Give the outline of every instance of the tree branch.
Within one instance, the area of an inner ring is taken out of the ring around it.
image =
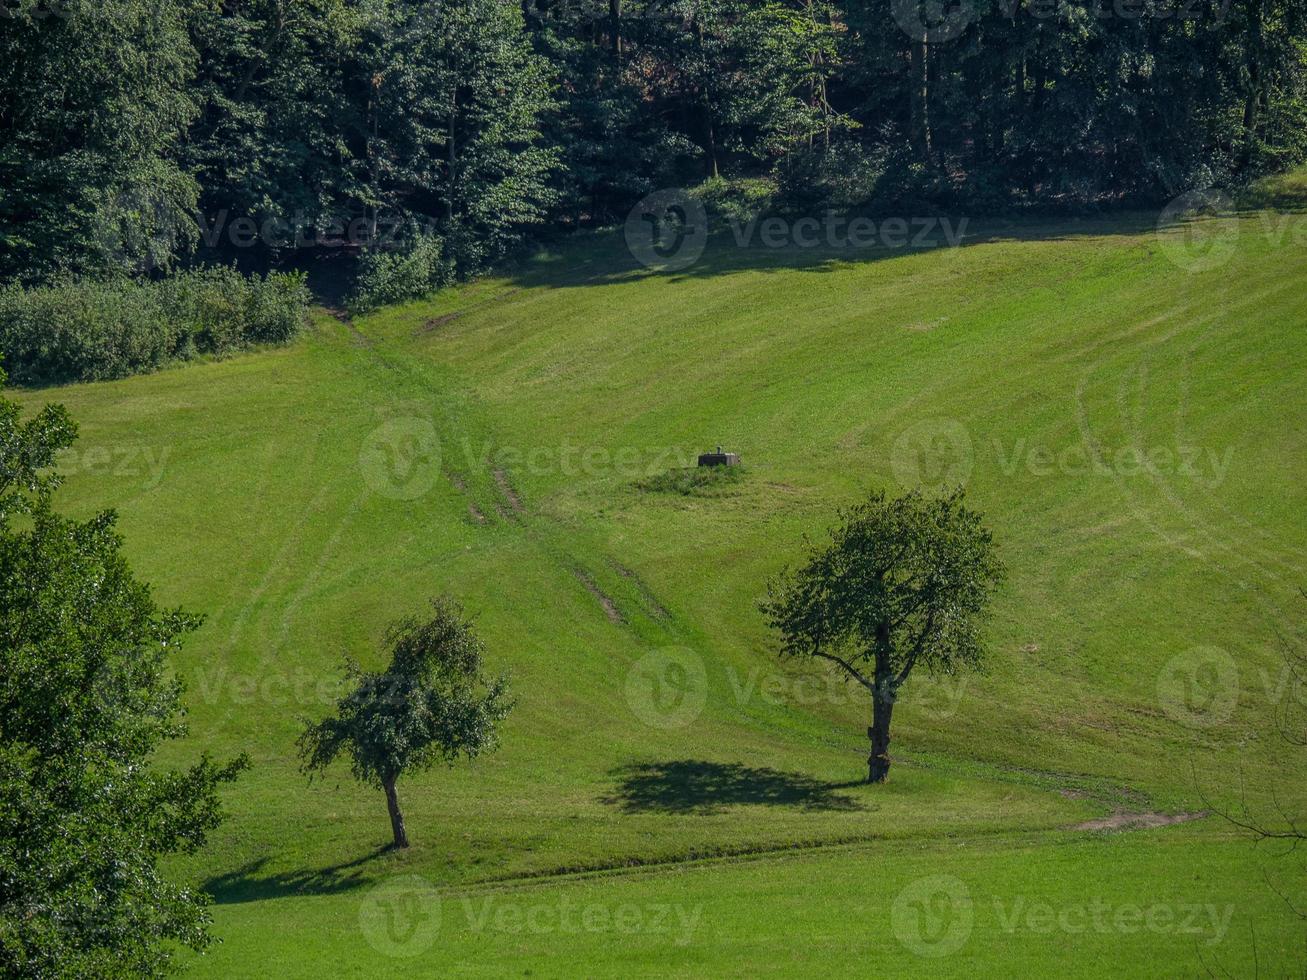
[[[839,665],[849,674],[870,691],[875,694],[875,685],[849,663],[840,657],[817,650],[813,650],[811,655],[831,661]]]
[[[933,608],[928,612],[926,621],[919,635],[911,653],[907,659],[902,669],[895,679],[896,686],[901,685],[905,682],[916,662],[923,648],[925,640],[931,634],[935,612]]]

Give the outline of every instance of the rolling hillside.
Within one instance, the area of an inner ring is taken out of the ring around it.
[[[1186,225],[1156,231],[1151,218],[972,227],[962,248],[848,250],[740,248],[725,234],[691,268],[669,274],[643,269],[610,233],[583,239],[507,274],[348,323],[324,310],[296,345],[128,380],[20,393],[25,404],[62,400],[83,427],[60,499],[75,514],[116,507],[134,566],[162,602],[209,614],[176,665],[187,687],[190,736],[177,752],[250,753],[255,765],[228,794],[231,817],[202,856],[175,867],[214,894],[216,946],[189,968],[210,975],[461,975],[787,972],[806,963],[875,973],[969,975],[987,964],[1086,975],[1124,948],[1141,975],[1282,972],[1302,963],[1304,927],[1273,889],[1303,899],[1303,870],[1206,811],[1244,806],[1263,818],[1304,811],[1307,753],[1282,741],[1275,720],[1307,699],[1284,660],[1281,641],[1303,643],[1307,488],[1307,245],[1297,196],[1284,192],[1276,206],[1215,227],[1233,246],[1190,261]],[[994,619],[985,674],[912,681],[895,718],[894,775],[885,787],[864,787],[867,704],[833,676],[779,660],[756,606],[769,579],[867,489],[960,484],[991,525],[1010,573]],[[496,755],[400,783],[414,848],[391,854],[383,799],[347,775],[307,786],[293,748],[303,718],[325,715],[344,654],[375,665],[383,626],[443,591],[464,601],[518,698]],[[720,443],[744,457],[741,479],[684,494],[650,481]],[[441,910],[397,931],[384,921],[391,897]]]

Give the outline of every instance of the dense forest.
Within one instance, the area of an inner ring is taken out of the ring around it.
[[[71,277],[161,274],[198,258],[265,272],[334,245],[353,255],[423,238],[418,275],[434,284],[475,273],[526,237],[621,220],[642,194],[670,185],[792,209],[904,208],[990,213],[1024,208],[1081,209],[1158,204],[1194,187],[1226,186],[1293,164],[1307,155],[1307,8],[1298,0],[961,0],[954,4],[905,0],[2,0],[0,21],[0,278],[30,286]],[[396,268],[364,269],[382,280]]]

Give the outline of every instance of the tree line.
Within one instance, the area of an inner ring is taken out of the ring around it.
[[[1,0],[0,5],[0,276],[30,284],[66,274],[95,277],[166,270],[196,253],[273,265],[304,244],[346,244],[351,252],[425,229],[441,241],[441,262],[420,267],[434,279],[473,274],[527,236],[620,220],[646,192],[707,182],[725,194],[751,182],[781,207],[1072,208],[1139,205],[1285,168],[1307,157],[1307,9],[1293,0],[968,0],[943,5],[914,0],[61,0]]]

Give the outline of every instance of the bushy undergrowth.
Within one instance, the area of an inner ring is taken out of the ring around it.
[[[739,465],[731,466],[703,466],[676,468],[641,480],[635,484],[638,489],[649,492],[678,494],[684,496],[711,496],[739,483],[745,477],[745,468]]]
[[[770,178],[737,179],[731,180],[714,176],[689,192],[702,203],[711,218],[739,222],[746,222],[774,210],[778,191],[775,181]]]
[[[156,369],[166,363],[202,355],[222,355],[252,344],[285,342],[293,337],[305,322],[309,295],[303,274],[275,274],[247,277],[230,268],[218,267],[183,272],[163,281],[70,281],[26,289],[15,285],[0,289],[0,356],[11,379],[22,384],[41,384],[116,378]]]
[[[444,254],[444,243],[440,237],[429,234],[418,234],[404,248],[396,250],[372,249],[361,258],[353,293],[348,302],[350,313],[364,313],[388,304],[424,297],[448,284],[453,278],[452,264]]]

